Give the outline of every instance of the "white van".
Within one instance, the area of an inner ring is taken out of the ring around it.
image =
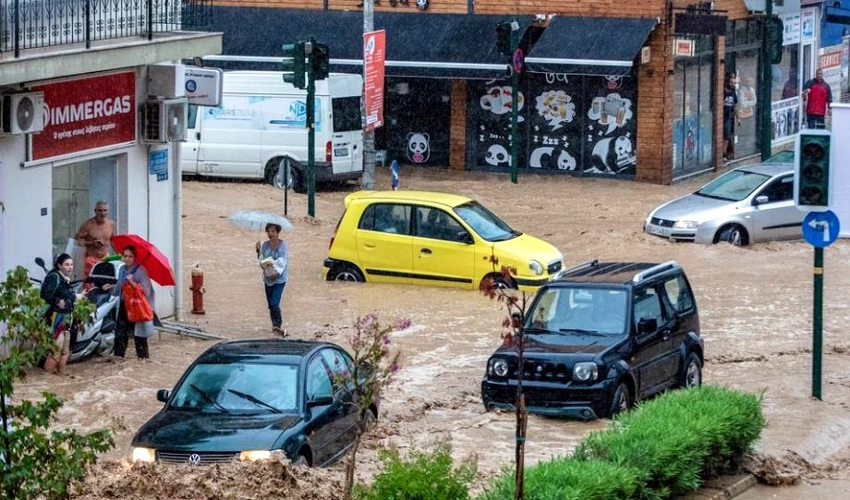
[[[288,184],[298,192],[305,192],[308,157],[306,119],[306,92],[283,81],[281,72],[255,71],[224,72],[222,102],[217,108],[190,106],[187,128],[187,142],[181,143],[181,171],[185,175],[254,179],[262,179],[280,188],[284,187],[284,172],[289,171]],[[360,179],[363,169],[363,139],[360,104],[362,85],[362,75],[333,73],[326,80],[316,81],[315,102],[315,178],[317,182]]]

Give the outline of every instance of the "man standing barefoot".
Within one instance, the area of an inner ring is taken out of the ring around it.
[[[83,223],[80,227],[75,236],[78,243],[85,246],[84,276],[88,276],[93,266],[101,259],[109,253],[110,243],[110,239],[115,232],[116,228],[115,222],[108,218],[108,203],[104,201],[97,201],[95,208],[95,215]]]

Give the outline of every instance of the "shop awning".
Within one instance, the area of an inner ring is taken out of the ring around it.
[[[381,12],[375,14],[375,29],[385,29],[387,34],[387,58],[386,71],[388,75],[420,77],[485,78],[503,77],[506,73],[509,58],[498,53],[496,46],[496,26],[502,22],[518,21],[520,37],[533,20],[531,16],[444,14],[418,15],[399,13]]]
[[[552,19],[541,36],[530,50],[525,59],[527,70],[532,72],[589,75],[622,76],[629,74],[637,54],[656,25],[656,18],[613,18],[591,17],[565,17],[557,16]]]
[[[517,20],[521,35],[533,20],[533,16],[404,13],[386,12],[374,12],[373,30],[387,30],[386,75],[392,76],[455,78],[492,78],[504,76],[507,70],[508,58],[499,54],[496,48],[496,25],[501,22]],[[296,9],[264,9],[215,6],[215,30],[225,32],[223,54],[230,56],[262,56],[273,57],[281,55],[281,44],[305,40],[310,37],[329,45],[332,71],[359,72],[362,61],[363,14],[359,11],[331,11]]]

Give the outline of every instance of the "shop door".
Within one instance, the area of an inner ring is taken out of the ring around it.
[[[714,153],[714,117],[713,106],[714,78],[713,49],[694,56],[677,58],[675,64],[675,83],[673,107],[674,118],[673,129],[673,179],[680,178],[689,174],[711,169],[713,165]]]
[[[81,224],[94,215],[94,206],[98,200],[109,202],[109,217],[115,221],[117,216],[116,187],[117,157],[109,157],[55,167],[52,174],[53,226],[53,256],[66,251],[71,253],[78,265],[74,267],[77,272],[82,270],[82,256],[74,254],[68,244],[69,239],[73,238]]]

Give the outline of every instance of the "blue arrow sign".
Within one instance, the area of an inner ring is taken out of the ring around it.
[[[838,237],[840,229],[840,224],[837,215],[830,210],[822,212],[809,212],[802,221],[802,230],[805,240],[814,247],[823,248],[833,243]]]

